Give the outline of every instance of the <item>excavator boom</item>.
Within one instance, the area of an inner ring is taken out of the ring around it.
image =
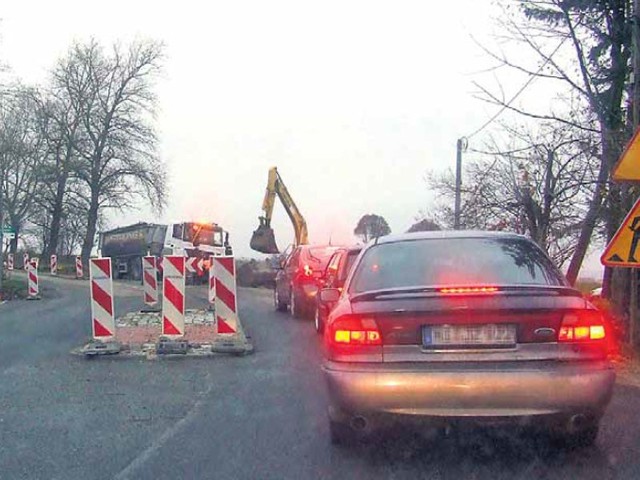
[[[273,254],[280,253],[276,243],[274,231],[271,227],[271,220],[276,196],[280,199],[293,225],[295,234],[294,245],[308,244],[308,235],[306,222],[304,218],[301,214],[278,173],[276,167],[272,167],[269,171],[267,187],[262,207],[264,214],[260,219],[260,223],[257,229],[253,233],[250,243],[251,248],[262,253]]]

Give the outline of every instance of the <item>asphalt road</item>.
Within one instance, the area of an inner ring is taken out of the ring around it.
[[[275,479],[398,479],[403,478],[576,479],[640,478],[640,388],[619,384],[603,424],[597,448],[574,452],[561,451],[538,439],[455,436],[435,441],[399,432],[383,440],[347,448],[330,446],[326,422],[326,396],[320,370],[320,345],[311,323],[273,312],[269,292],[245,289],[239,293],[240,316],[257,350],[253,356],[166,360],[83,359],[68,354],[90,336],[88,282],[43,279],[43,301],[13,301],[0,306],[0,479],[148,478]],[[139,286],[117,285],[116,306],[118,314],[141,307]],[[188,293],[188,307],[205,302],[205,290],[193,287]]]

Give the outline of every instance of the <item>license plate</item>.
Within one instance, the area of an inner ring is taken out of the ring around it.
[[[515,325],[509,324],[485,324],[481,325],[467,325],[453,326],[449,325],[435,326],[423,326],[423,344],[426,348],[443,347],[504,347],[515,346],[516,342],[516,330]]]

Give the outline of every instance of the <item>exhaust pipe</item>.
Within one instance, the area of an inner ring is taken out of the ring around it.
[[[568,425],[568,431],[571,433],[578,433],[582,431],[586,426],[588,422],[587,417],[583,414],[577,414],[572,416],[569,420]]]
[[[353,417],[350,423],[352,429],[356,431],[363,431],[367,428],[368,424],[368,423],[367,419],[361,416],[355,416],[357,417]]]

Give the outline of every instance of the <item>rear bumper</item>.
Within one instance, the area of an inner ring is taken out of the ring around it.
[[[560,416],[583,414],[600,417],[611,398],[616,374],[606,361],[598,362],[568,363],[544,362],[523,366],[515,364],[505,365],[484,365],[472,364],[449,366],[417,363],[392,365],[327,362],[323,367],[333,409],[356,415],[387,414],[434,417],[487,418],[495,417]]]

